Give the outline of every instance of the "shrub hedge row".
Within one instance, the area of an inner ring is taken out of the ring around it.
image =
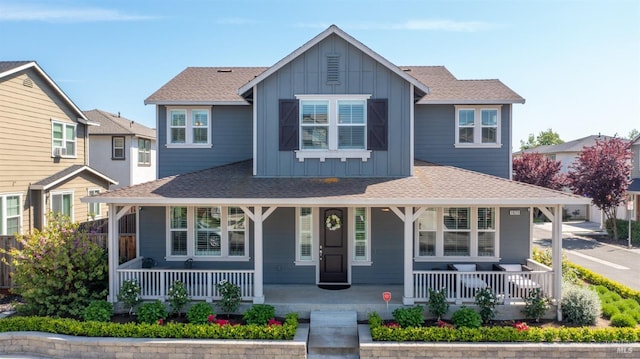
[[[550,342],[613,343],[627,343],[640,341],[640,330],[632,328],[599,328],[577,327],[546,328],[532,327],[526,330],[521,330],[511,327],[450,328],[442,327],[394,328],[383,326],[371,327],[372,338],[376,341],[394,341],[455,342]]]
[[[251,325],[204,325],[177,323],[168,323],[164,325],[139,323],[127,323],[123,324],[107,322],[84,322],[66,318],[30,317],[14,316],[0,320],[0,332],[23,331],[35,331],[76,336],[97,337],[159,338],[196,339],[247,339],[278,340],[291,340],[295,335],[298,323],[297,314],[293,313],[287,315],[285,323],[281,326]]]
[[[640,291],[632,289],[620,283],[605,277],[579,265],[569,262],[566,264],[577,272],[579,277],[585,281],[596,286],[601,285],[618,294],[622,297],[635,299],[640,304]]]

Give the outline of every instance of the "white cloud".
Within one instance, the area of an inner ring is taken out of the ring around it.
[[[117,10],[88,7],[58,7],[45,4],[0,4],[0,22],[17,21],[36,21],[69,23],[88,22],[130,21],[149,20],[157,17],[142,15],[135,15],[123,13]]]

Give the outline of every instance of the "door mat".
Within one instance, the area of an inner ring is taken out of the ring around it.
[[[350,285],[346,284],[335,284],[337,285],[329,284],[321,284],[323,285],[318,285],[319,288],[329,290],[342,290],[350,288]]]

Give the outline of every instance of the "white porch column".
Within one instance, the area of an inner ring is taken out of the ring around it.
[[[263,289],[263,215],[262,206],[256,206],[254,209],[254,282],[254,291],[255,289],[253,303],[256,304],[263,304],[265,300]]]
[[[557,307],[557,319],[562,321],[561,301],[562,293],[562,206],[556,205],[554,208],[554,217],[552,220],[552,260],[554,273],[553,282],[553,292]]]
[[[116,210],[116,206],[113,204],[109,204],[108,215],[108,221],[109,225],[108,232],[108,281],[109,284],[108,289],[108,301],[112,303],[116,303],[117,279],[118,253],[119,252],[118,235],[118,223]]]
[[[405,206],[403,214],[397,207],[389,207],[404,223],[404,228],[403,245],[404,249],[403,254],[403,262],[404,266],[403,273],[404,273],[403,280],[404,284],[403,299],[403,305],[413,305],[415,302],[414,294],[413,271],[413,224],[414,220],[413,207],[409,206]]]

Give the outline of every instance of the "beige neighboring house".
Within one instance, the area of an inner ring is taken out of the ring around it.
[[[602,135],[598,134],[581,138],[556,145],[547,145],[539,146],[514,153],[514,157],[518,156],[522,153],[539,153],[553,160],[560,161],[562,166],[561,173],[568,174],[571,165],[578,157],[583,148],[594,146],[596,142],[612,138],[611,136]],[[604,222],[603,213],[599,208],[593,205],[568,205],[564,207],[565,217],[570,220],[587,220],[602,225]],[[638,166],[640,145],[637,137],[635,140],[633,162],[632,177],[640,177],[638,170]],[[629,214],[625,203],[617,208],[617,217],[621,219],[627,219]],[[635,179],[635,187],[639,187],[636,191],[640,194],[640,179]],[[629,189],[630,193],[634,186],[633,182]]]
[[[88,143],[88,128],[94,125],[35,61],[0,61],[0,120],[4,127],[0,134],[0,235],[26,234],[35,228],[45,227],[47,212],[54,211],[70,216],[73,221],[82,222],[91,219],[91,213],[106,211],[106,207],[98,203],[88,204],[79,202],[81,198],[105,191],[117,181],[89,166]]]
[[[109,189],[124,187],[156,179],[156,131],[127,118],[121,117],[119,113],[115,114],[96,109],[83,112],[90,121],[100,124],[89,128],[89,151],[91,155],[89,161],[90,166],[118,181],[118,185],[113,186]]]

